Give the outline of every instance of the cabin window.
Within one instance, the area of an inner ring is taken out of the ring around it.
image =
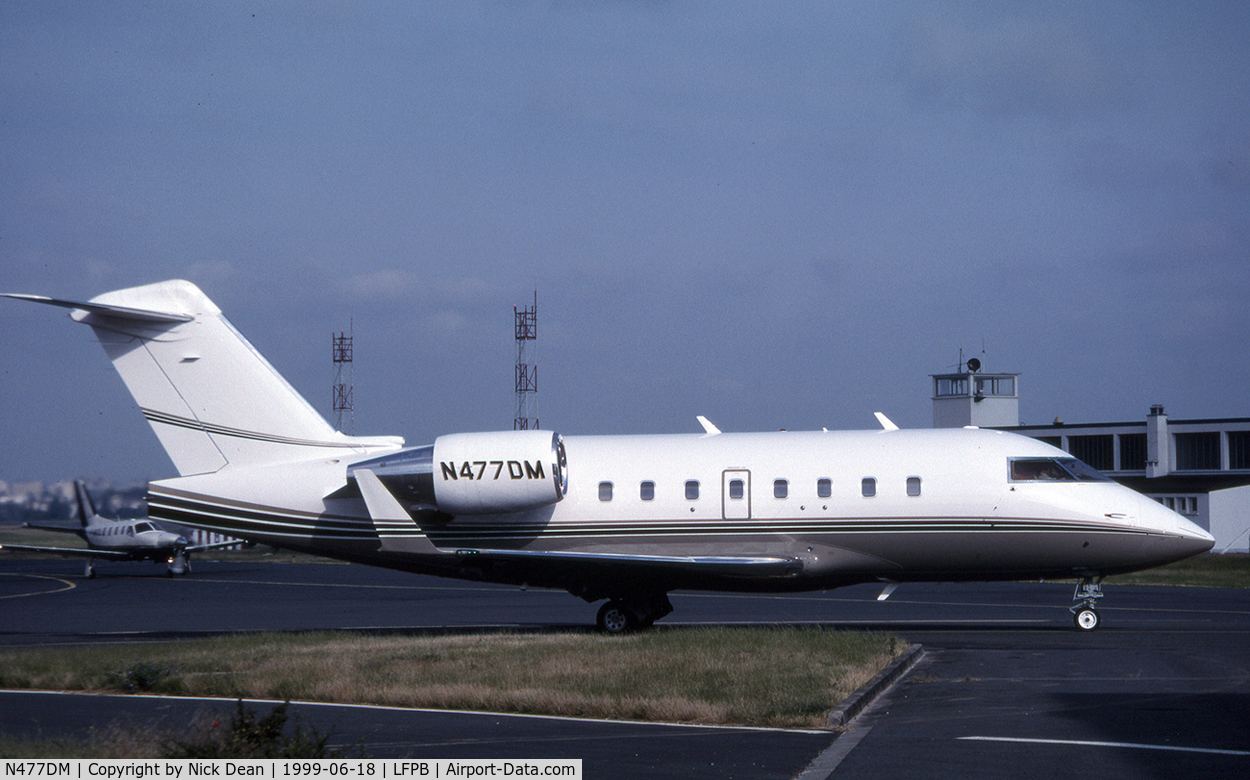
[[[774,481],[774,486],[773,493],[775,498],[780,499],[785,499],[788,495],[788,480],[784,479],[778,479]]]
[[[861,492],[864,497],[875,497],[876,493],[876,478],[867,477],[862,479],[861,486]]]
[[[613,483],[608,481],[599,482],[598,491],[599,501],[611,501],[613,497]]]
[[[697,500],[699,497],[699,481],[695,480],[689,480],[685,482],[685,498],[689,500]]]
[[[829,498],[831,495],[831,479],[826,478],[822,478],[817,480],[817,495],[821,498]]]
[[[908,496],[919,496],[921,493],[921,480],[918,476],[907,477],[906,484],[906,491]]]
[[[655,483],[652,481],[644,481],[640,483],[640,499],[644,501],[650,501],[654,499],[655,493]]]
[[[739,479],[730,480],[729,487],[729,498],[733,500],[743,500],[745,493],[745,484],[743,480]]]

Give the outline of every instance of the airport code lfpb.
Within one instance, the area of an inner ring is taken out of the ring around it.
[[[102,760],[70,759],[47,761],[4,761],[0,780],[25,780],[29,778],[56,778],[112,780],[147,780],[151,778],[169,778],[183,780],[190,778],[257,777],[292,780],[298,778],[360,778],[417,780],[451,778],[563,778],[582,780],[582,759],[519,759],[513,760],[488,759],[388,760],[352,759],[348,760],[228,759],[203,760],[195,759],[132,760],[122,759]]]

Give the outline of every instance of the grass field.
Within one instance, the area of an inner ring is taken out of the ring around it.
[[[433,637],[371,636],[349,633],[236,635],[175,643],[0,651],[0,687],[93,691],[154,692],[185,695],[304,700],[689,723],[823,727],[825,714],[907,647],[903,642],[886,635],[805,628],[684,628],[657,629],[616,638],[592,632],[479,634]]]
[[[1134,573],[1106,578],[1109,584],[1142,584],[1232,588],[1250,588],[1250,555],[1241,553],[1212,554],[1208,553],[1165,566]]]

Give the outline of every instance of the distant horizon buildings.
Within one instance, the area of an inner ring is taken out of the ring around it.
[[[1019,373],[980,373],[981,363],[974,358],[962,365],[958,373],[932,374],[934,428],[974,426],[1013,432],[1050,443],[1100,471],[1117,482],[1153,498],[1206,529],[1217,539],[1213,552],[1250,552],[1250,417],[1182,420],[1169,420],[1163,405],[1153,405],[1143,421],[1069,424],[1059,418],[1047,425],[1021,425],[1019,421]]]

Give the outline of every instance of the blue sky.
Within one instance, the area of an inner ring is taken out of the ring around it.
[[[75,298],[173,277],[195,281],[293,384],[330,418],[330,333],[354,327],[356,432],[399,434],[418,445],[446,432],[510,428],[514,411],[512,306],[539,298],[539,413],[543,426],[569,434],[696,431],[700,413],[727,430],[873,427],[878,409],[906,428],[931,424],[929,374],[954,369],[962,349],[992,370],[1020,372],[1023,422],[1137,420],[1159,402],[1175,417],[1249,416],[1250,10],[1242,3],[882,3],[540,2],[104,4],[17,1],[0,7],[0,290]],[[2,386],[0,479],[161,478],[174,472],[89,332],[59,311],[0,300]]]

